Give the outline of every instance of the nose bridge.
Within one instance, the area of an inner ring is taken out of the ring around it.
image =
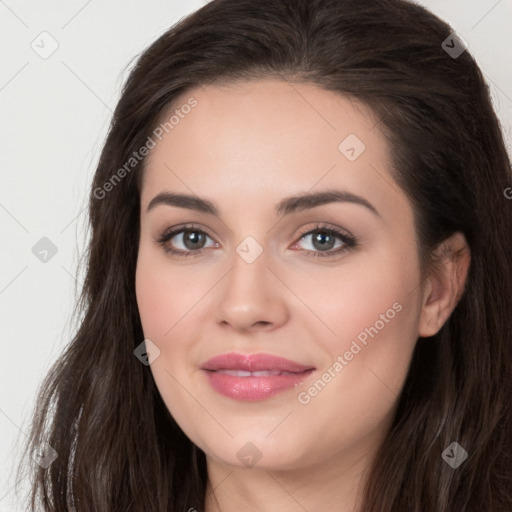
[[[257,296],[267,294],[266,285],[269,271],[267,267],[270,264],[268,250],[253,237],[249,236],[244,239],[235,248],[235,254],[233,254],[231,271],[228,275],[228,281],[230,290],[237,293],[254,295],[253,299]]]
[[[279,288],[281,284],[275,277],[268,267],[272,265],[270,252],[252,237],[246,237],[236,248],[232,258],[231,267],[225,279],[217,306],[219,321],[230,324],[241,329],[246,329],[255,323],[280,324],[286,318],[286,309],[282,292]]]

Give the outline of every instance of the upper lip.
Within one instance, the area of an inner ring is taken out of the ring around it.
[[[287,359],[269,354],[264,353],[247,355],[234,353],[227,353],[212,358],[201,365],[201,369],[214,371],[223,369],[228,370],[241,370],[253,372],[256,371],[263,371],[267,370],[272,371],[285,371],[298,373],[314,369],[312,365],[303,365]]]

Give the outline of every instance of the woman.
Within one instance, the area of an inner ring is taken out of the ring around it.
[[[480,70],[452,29],[420,6],[401,0],[267,0],[214,0],[173,27],[144,52],[126,81],[92,185],[89,208],[92,230],[86,279],[80,304],[85,316],[73,341],[43,383],[27,451],[36,460],[31,505],[33,509],[133,511],[330,510],[367,512],[512,511],[510,416],[512,279],[512,202],[506,198],[511,183],[510,166],[500,129]]]

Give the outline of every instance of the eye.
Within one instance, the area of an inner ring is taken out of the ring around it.
[[[358,244],[356,238],[339,228],[325,224],[315,226],[302,234],[301,233],[299,241],[294,244],[294,246],[312,236],[309,248],[303,251],[309,257],[335,257],[346,251],[355,249]],[[168,229],[156,238],[155,242],[162,246],[165,252],[177,257],[183,257],[196,256],[202,254],[208,247],[204,244],[208,238],[214,243],[210,247],[219,247],[218,243],[213,241],[209,235],[201,228],[192,224]]]
[[[183,257],[194,256],[202,253],[205,248],[204,244],[207,238],[210,238],[206,232],[194,225],[187,225],[174,228],[164,231],[155,241],[163,247],[166,253],[170,253],[178,257]],[[214,241],[213,247],[219,245]]]
[[[302,234],[298,243],[311,237],[311,241],[307,250],[307,256],[312,257],[334,257],[348,250],[353,250],[358,246],[356,238],[348,233],[343,231],[339,228],[325,224],[320,224]],[[336,240],[341,241],[336,248]]]

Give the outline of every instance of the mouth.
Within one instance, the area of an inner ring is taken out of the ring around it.
[[[210,385],[214,390],[224,396],[241,401],[257,401],[266,399],[286,390],[296,387],[315,371],[316,367],[300,364],[290,360],[268,354],[261,354],[247,355],[231,353],[215,357],[201,365],[201,369],[205,374]]]

